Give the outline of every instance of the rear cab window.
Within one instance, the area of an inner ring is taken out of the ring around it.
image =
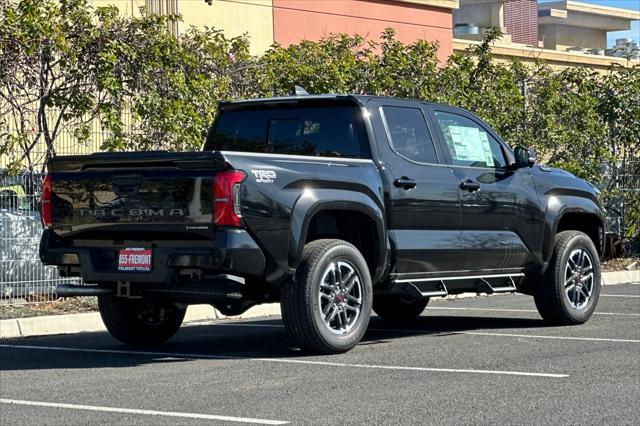
[[[359,106],[352,104],[326,102],[322,104],[307,105],[275,104],[263,105],[259,104],[234,108],[223,109],[208,136],[204,149],[313,156],[355,158],[372,158]]]

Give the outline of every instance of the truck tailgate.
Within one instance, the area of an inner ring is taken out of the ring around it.
[[[214,232],[212,218],[214,201],[212,190],[213,178],[216,170],[224,170],[227,166],[213,153],[194,152],[190,153],[145,152],[141,153],[106,153],[83,156],[57,157],[50,162],[51,189],[52,229],[60,236],[73,236],[85,238],[105,238],[105,232],[112,239],[127,238],[127,231],[134,229],[138,238],[143,237],[145,233],[165,239],[182,238],[187,234],[193,237],[211,238]]]

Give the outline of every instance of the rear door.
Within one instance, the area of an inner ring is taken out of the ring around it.
[[[463,252],[460,262],[461,269],[479,271],[486,273],[519,270],[534,260],[530,244],[538,239],[537,233],[542,229],[538,197],[528,168],[512,169],[509,149],[485,123],[466,111],[442,106],[431,106],[432,117],[447,161],[451,166],[456,180],[461,201],[461,233]]]
[[[396,264],[392,271],[392,279],[418,278],[436,272],[457,270],[461,246],[459,230],[460,221],[459,194],[451,167],[440,163],[444,155],[434,143],[430,126],[420,103],[386,99],[370,101],[370,112],[377,117],[373,119],[376,135],[384,135],[382,140],[378,137],[377,145],[384,170],[386,185],[387,220],[390,234],[396,253]]]

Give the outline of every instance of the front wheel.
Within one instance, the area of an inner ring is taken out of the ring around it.
[[[335,239],[325,239],[311,242],[304,247],[302,258],[294,278],[282,290],[282,316],[288,336],[304,350],[325,354],[341,353],[352,349],[362,338],[367,328],[371,312],[372,298],[372,286],[368,267],[361,253],[350,243]]]
[[[108,295],[98,297],[99,310],[103,321],[110,334],[119,341],[131,345],[149,345],[162,343],[168,340],[177,332],[183,321],[187,309],[171,303],[134,300]]]
[[[595,310],[599,297],[601,285],[601,272],[598,254],[592,240],[585,234],[578,231],[563,231],[556,235],[553,254],[547,270],[543,276],[542,281],[534,291],[534,296],[537,309],[541,315],[546,321],[560,325],[569,325],[582,324],[590,318]]]

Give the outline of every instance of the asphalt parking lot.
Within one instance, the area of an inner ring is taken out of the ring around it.
[[[306,356],[289,347],[279,318],[199,324],[183,327],[174,339],[158,348],[132,349],[120,344],[103,332],[0,341],[0,424],[204,424],[236,422],[267,424],[362,424],[499,423],[506,424],[640,424],[640,285],[605,286],[596,314],[586,325],[571,327],[548,327],[540,320],[531,297],[514,295],[431,302],[423,316],[408,329],[399,329],[373,317],[365,341],[349,353],[336,356]]]

